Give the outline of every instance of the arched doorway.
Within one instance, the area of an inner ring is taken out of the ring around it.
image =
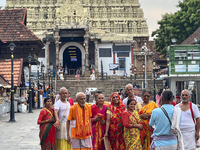
[[[82,69],[82,74],[86,73],[85,72],[85,50],[83,46],[76,42],[69,42],[65,44],[60,48],[59,57],[59,65],[63,66],[65,65],[64,62],[64,58],[65,60],[64,55],[65,51],[67,51],[68,47],[76,47],[77,50],[78,48],[81,54],[80,57],[81,57],[80,62],[81,62],[81,66],[80,66]],[[73,49],[69,49],[72,51],[73,51]]]
[[[64,50],[63,57],[63,67],[65,67],[66,63],[68,68],[69,74],[75,74],[75,70],[77,70],[77,69],[82,67],[82,58],[81,54],[82,56],[80,49],[78,47],[74,46],[70,46],[68,47]]]

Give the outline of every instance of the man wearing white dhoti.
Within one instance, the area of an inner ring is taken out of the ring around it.
[[[183,139],[185,150],[194,150],[196,147],[196,142],[199,138],[200,119],[199,110],[198,112],[198,107],[194,104],[189,101],[190,97],[191,97],[188,90],[186,90],[186,89],[182,91],[181,96],[182,100],[181,103],[177,104],[176,107],[180,107],[182,111],[181,118],[180,130],[181,130],[183,137]],[[196,124],[196,128],[195,130],[195,126]]]
[[[39,92],[40,96],[40,108],[43,108],[43,97],[44,93],[42,89],[41,88]]]

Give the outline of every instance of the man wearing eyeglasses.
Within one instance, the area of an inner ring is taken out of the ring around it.
[[[180,107],[182,111],[181,118],[180,130],[181,130],[183,137],[184,144],[185,150],[194,150],[196,147],[196,142],[198,141],[199,137],[200,119],[199,111],[197,106],[189,101],[191,97],[188,90],[186,89],[182,91],[181,96],[182,101],[178,104],[177,103],[176,107]]]
[[[124,103],[127,107],[127,103],[128,99],[132,98],[137,100],[138,104],[139,102],[143,102],[144,101],[140,98],[142,97],[136,96],[134,94],[133,85],[131,84],[127,84],[125,88],[126,90],[125,91],[128,96],[129,97],[126,97],[123,101],[123,105]]]

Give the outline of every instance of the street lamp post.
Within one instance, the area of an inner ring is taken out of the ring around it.
[[[51,70],[51,87],[53,90],[53,70]]]
[[[145,89],[145,64],[143,62],[143,67],[142,65],[143,71],[143,89]]]
[[[130,82],[132,85],[132,69],[130,69]]]
[[[45,65],[43,63],[42,65],[41,68],[42,66],[43,79],[43,93],[45,91],[45,87],[44,76],[44,69]]]
[[[38,84],[38,109],[40,109],[40,94],[39,91],[40,93],[39,84],[39,69],[40,63],[41,62],[37,61],[37,71],[38,81],[37,86]]]
[[[49,67],[48,72],[49,83],[49,87],[48,91],[49,89],[48,93],[50,94],[50,85],[51,87],[50,82],[51,70]]]
[[[10,48],[11,54],[11,100],[10,115],[10,122],[15,122],[14,111],[14,83],[13,79],[14,77],[13,66],[13,62],[14,54],[13,56],[14,48],[17,46],[12,42],[7,46]]]
[[[134,78],[135,82],[134,84],[136,87],[136,67],[134,67]]]
[[[169,59],[170,61],[169,53],[166,58],[167,58],[168,73],[167,82],[168,89],[170,89],[169,78],[170,78],[169,73]]]
[[[155,60],[153,60],[153,79],[154,93],[154,102],[156,102],[156,95],[155,82]]]
[[[31,61],[32,57],[30,53],[29,54],[28,58],[27,56],[29,63],[29,113],[33,113],[32,110],[32,96],[31,83]]]
[[[148,49],[147,50],[146,43],[144,43],[144,47],[143,45],[142,50],[146,51],[145,52],[145,88],[147,88],[147,58],[146,57]]]

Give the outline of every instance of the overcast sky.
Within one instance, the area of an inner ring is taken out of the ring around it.
[[[139,0],[139,1],[144,12],[144,17],[147,21],[149,29],[149,33],[151,36],[152,31],[156,30],[159,26],[157,25],[157,21],[161,20],[162,15],[166,13],[173,13],[177,11],[179,9],[175,6],[177,5],[179,0],[146,0]],[[0,0],[0,6],[5,6],[6,2],[6,0]]]

